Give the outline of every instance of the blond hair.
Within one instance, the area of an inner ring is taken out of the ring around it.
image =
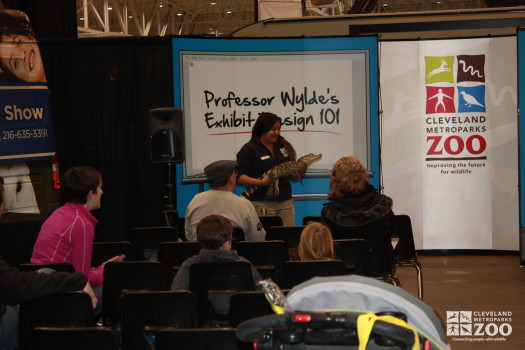
[[[363,192],[367,189],[369,182],[366,170],[357,158],[351,156],[347,156],[340,159],[334,164],[331,175],[330,186],[330,191],[328,195],[331,199],[340,197],[344,197],[349,194],[357,194]]]
[[[330,229],[326,225],[319,222],[309,222],[303,230],[301,234],[299,246],[298,248],[299,252],[300,260],[306,261],[309,260],[322,260],[334,258],[334,254],[333,241]]]

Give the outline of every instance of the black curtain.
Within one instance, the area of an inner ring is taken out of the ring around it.
[[[168,180],[168,165],[150,163],[148,111],[153,108],[173,106],[173,85],[171,39],[166,37],[135,38],[115,38],[39,40],[50,92],[52,109],[54,117],[58,156],[61,173],[73,166],[86,165],[95,167],[104,173],[102,207],[92,213],[99,219],[95,239],[100,241],[129,240],[129,232],[132,227],[165,225],[164,215],[166,184]]]

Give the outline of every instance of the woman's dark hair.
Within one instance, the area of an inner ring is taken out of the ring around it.
[[[93,193],[97,193],[97,188],[102,182],[102,174],[97,169],[86,166],[80,166],[69,169],[64,175],[61,184],[61,189],[65,199],[68,202],[83,204],[87,203],[87,196],[91,190]]]
[[[274,126],[277,121],[282,125],[282,119],[276,115],[272,113],[268,112],[262,112],[259,116],[254,125],[252,129],[252,138],[259,138],[265,133],[271,130]],[[296,152],[292,145],[283,137],[279,135],[278,142],[283,144],[291,160],[297,160]]]
[[[0,43],[4,35],[21,35],[29,38],[34,39],[33,31],[28,17],[22,12],[14,10],[5,10],[0,12]],[[0,59],[0,82],[24,82],[3,65]]]
[[[200,220],[197,226],[197,240],[203,249],[217,250],[222,247],[223,244],[232,239],[233,226],[228,219],[220,215],[209,215]]]
[[[281,118],[276,115],[272,113],[266,112],[262,112],[257,119],[252,129],[252,138],[261,137],[265,133],[269,131],[273,128],[275,123],[278,122],[282,124]]]

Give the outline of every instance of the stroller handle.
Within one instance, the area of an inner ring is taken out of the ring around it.
[[[238,325],[236,333],[238,338],[242,341],[260,343],[268,341],[271,336],[270,331],[276,329],[290,328],[301,329],[309,329],[305,332],[315,333],[315,331],[325,331],[329,329],[354,330],[352,333],[353,339],[348,339],[348,344],[355,342],[357,334],[357,320],[359,314],[326,312],[295,312],[290,314],[271,315],[259,317],[245,321]],[[411,348],[414,343],[414,333],[408,329],[391,323],[378,320],[374,325],[372,329],[372,334],[376,336],[382,336],[405,345]],[[340,341],[341,337],[333,337],[334,340]],[[306,335],[306,340],[313,338]]]

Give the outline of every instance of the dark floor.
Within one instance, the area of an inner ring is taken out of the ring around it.
[[[446,323],[447,311],[458,311],[472,312],[473,320],[472,325],[472,335],[454,335],[447,337],[452,350],[467,350],[474,349],[479,350],[492,349],[515,350],[525,349],[525,268],[519,267],[520,261],[519,256],[468,256],[460,255],[448,256],[420,255],[419,260],[423,267],[424,301],[436,310],[436,311]],[[396,275],[401,279],[401,287],[417,297],[417,284],[415,268],[398,268]],[[480,321],[475,317],[498,318],[490,320]],[[482,316],[481,312],[493,312],[492,316]],[[474,335],[476,329],[485,335]],[[503,335],[499,332],[500,328],[509,335]],[[482,331],[477,323],[484,323]],[[508,316],[501,316],[504,311]],[[500,313],[499,317],[493,313]],[[455,324],[449,323],[449,327]],[[448,316],[454,315],[449,312]]]

